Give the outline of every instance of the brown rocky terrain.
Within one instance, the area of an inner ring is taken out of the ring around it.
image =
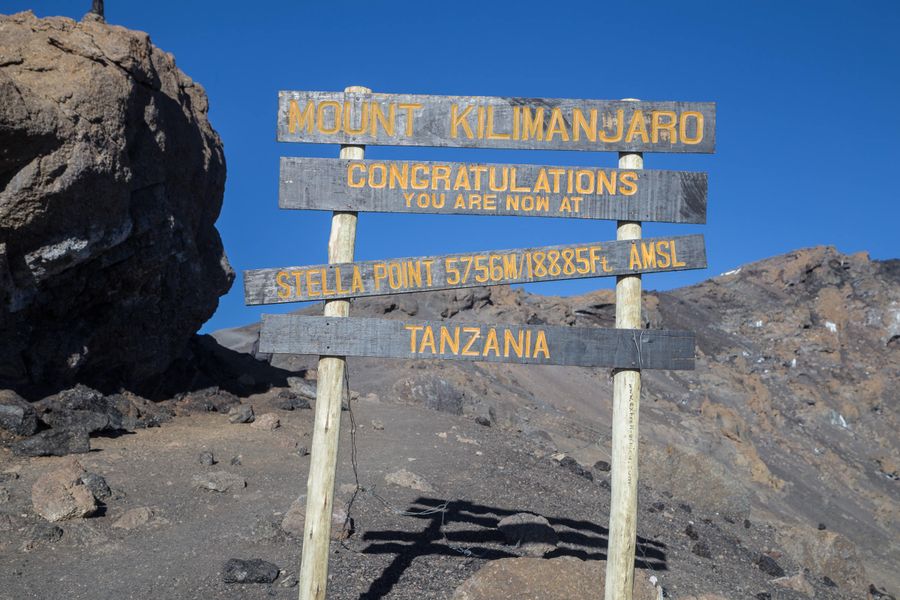
[[[821,247],[765,260],[685,289],[645,294],[646,325],[696,331],[699,357],[695,372],[646,372],[642,406],[639,580],[669,598],[862,598],[891,598],[898,590],[897,404],[900,265]],[[5,504],[0,504],[0,590],[16,590],[9,598],[97,598],[292,597],[298,556],[315,387],[314,356],[251,356],[259,325],[216,332],[221,347],[202,337],[194,346],[198,381],[217,380],[224,387],[199,389],[155,404],[129,393],[106,396],[81,386],[33,404],[36,427],[84,431],[84,424],[107,424],[84,434],[90,449],[74,467],[70,457],[27,457],[30,438],[4,433],[12,450],[0,450]],[[330,598],[456,598],[551,597],[538,584],[578,595],[601,584],[565,587],[602,573],[579,561],[604,559],[609,497],[609,372],[596,369],[466,363],[358,359],[350,361],[350,411],[344,413],[336,521]],[[611,326],[613,318],[612,294],[606,290],[570,298],[543,297],[509,287],[355,300],[351,313],[359,315]],[[554,562],[547,575],[521,557]],[[226,583],[242,576],[268,581],[275,583]],[[96,494],[96,476],[104,478],[110,490]],[[226,563],[231,559],[264,559],[266,563]],[[56,513],[48,513],[46,496],[57,500]],[[64,520],[49,522],[46,515],[64,513]]]

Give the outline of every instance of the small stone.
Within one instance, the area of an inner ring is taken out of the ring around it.
[[[234,407],[229,410],[228,415],[229,422],[233,424],[252,423],[254,419],[254,413],[251,405],[240,405]]]
[[[559,465],[578,475],[591,481],[593,481],[593,475],[590,470],[586,469],[573,458],[569,456],[565,456],[559,461]]]
[[[280,587],[287,588],[292,588],[298,585],[298,579],[294,575],[290,574],[284,576],[279,584]]]
[[[129,530],[145,525],[154,517],[154,511],[147,507],[138,507],[127,511],[113,523],[112,527]]]
[[[91,492],[96,500],[101,501],[108,498],[113,494],[107,482],[104,477],[98,474],[88,472],[81,477],[81,481]]]
[[[759,554],[754,561],[754,564],[763,572],[772,577],[781,577],[785,576],[785,572],[781,566],[770,556],[763,554]]]
[[[824,575],[823,580],[823,584],[827,587],[838,587],[836,583],[829,577]]]
[[[692,508],[690,504],[685,503],[681,503],[680,505],[679,503],[679,508],[688,514],[692,514]]]
[[[384,430],[384,423],[381,421],[377,419],[373,419],[371,423],[374,430],[378,430],[379,431]]]
[[[309,449],[305,446],[298,446],[296,453],[300,456],[302,457],[306,456],[310,454]]]
[[[22,456],[64,456],[70,454],[85,453],[90,450],[89,434],[82,430],[58,430],[50,429],[38,433],[30,437],[15,443],[11,447],[14,454]]]
[[[821,531],[826,529],[826,525],[823,523],[819,523],[817,527],[817,529]]]
[[[298,377],[288,377],[287,382],[290,387],[290,391],[302,398],[305,398],[310,400],[314,400],[316,396],[316,386],[305,379]]]
[[[696,530],[692,524],[688,524],[685,529],[684,533],[692,540],[699,540],[699,534]]]
[[[692,553],[702,558],[711,559],[712,555],[709,547],[707,543],[702,541],[699,541],[693,545],[691,549]]]
[[[496,527],[504,534],[507,544],[520,548],[524,555],[534,557],[541,557],[557,548],[559,540],[558,535],[545,517],[529,513],[519,513],[502,518]]]
[[[593,469],[603,472],[608,472],[611,470],[611,466],[609,462],[602,460],[598,460],[594,465]]]
[[[251,559],[247,560],[235,559],[230,559],[225,564],[222,571],[222,575],[224,583],[237,583],[241,584],[258,583],[271,583],[275,581],[279,574],[279,568],[275,565],[261,559]]]
[[[281,523],[281,527],[284,532],[295,537],[301,538],[303,533],[305,521],[305,496],[301,496],[291,504],[284,517]]]
[[[230,465],[233,466],[237,466],[242,464],[242,455],[237,455],[233,457],[232,457],[230,461]]]
[[[37,479],[32,488],[32,502],[35,512],[48,521],[54,522],[64,520],[84,517],[94,513],[97,507],[94,496],[88,487],[81,482],[81,478],[85,473],[80,464],[75,460],[58,470],[46,473]]]
[[[648,507],[648,512],[653,513],[663,512],[665,509],[665,504],[661,502],[653,502],[649,508]]]
[[[226,492],[233,488],[241,489],[246,487],[246,481],[243,477],[224,471],[218,471],[202,474],[194,475],[192,479],[192,484],[194,488],[203,489],[219,492]]]
[[[744,519],[743,524],[744,528],[746,529],[750,529],[752,525],[751,521],[748,519]]]
[[[475,417],[475,422],[480,425],[487,427],[491,427],[491,421],[489,418],[482,415],[480,415]]]
[[[419,491],[429,493],[435,493],[435,489],[423,477],[404,469],[399,470],[385,475],[385,480],[389,483]]]
[[[755,598],[758,600],[771,600],[771,594],[767,592],[760,592],[756,594]]]
[[[275,408],[288,411],[292,411],[298,409],[310,409],[310,403],[308,398],[302,398],[290,390],[283,390],[277,395],[277,400],[274,404]]]
[[[211,466],[216,464],[217,462],[212,452],[204,451],[199,456],[199,461],[201,465],[206,466]]]
[[[272,431],[280,427],[280,421],[278,417],[275,413],[265,413],[254,420],[251,426],[253,428],[266,431]]]

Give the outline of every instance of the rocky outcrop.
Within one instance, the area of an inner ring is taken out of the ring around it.
[[[37,19],[31,12],[0,17],[0,340],[0,387],[54,386],[77,381],[99,384],[137,382],[165,370],[215,309],[234,278],[214,224],[221,207],[226,172],[222,144],[207,118],[208,103],[204,90],[176,67],[173,56],[154,47],[147,35],[87,18],[80,23],[64,18]]]

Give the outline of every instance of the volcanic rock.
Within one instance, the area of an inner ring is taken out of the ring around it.
[[[555,549],[559,541],[558,535],[545,517],[528,513],[518,513],[502,518],[497,526],[504,536],[508,544],[518,547],[524,555],[534,557],[541,557]]]
[[[0,372],[0,381],[19,386],[53,386],[79,380],[114,384],[144,380],[165,370],[217,306],[218,297],[227,291],[234,277],[214,226],[222,201],[225,173],[222,145],[207,119],[208,104],[204,90],[176,68],[173,56],[154,47],[146,34],[88,19],[81,22],[59,17],[40,19],[27,12],[0,17],[0,210]]]
[[[33,407],[12,390],[0,390],[0,429],[4,429],[16,435],[25,436],[34,434],[37,429],[37,415]]]
[[[154,511],[147,507],[137,507],[127,511],[113,523],[112,527],[129,530],[148,524],[154,516]]]
[[[435,491],[432,485],[422,477],[405,469],[401,469],[385,475],[385,480],[389,483],[399,486],[427,493],[434,493]]]
[[[112,492],[103,476],[95,473],[88,472],[81,476],[81,483],[88,487],[95,499],[99,501],[105,500],[111,496]]]
[[[531,558],[507,558],[490,561],[457,589],[451,600],[587,600],[602,597],[605,584],[606,561],[584,561],[571,557],[560,557],[551,559]],[[658,600],[657,589],[643,572],[635,571],[633,595],[633,600]]]
[[[88,516],[96,510],[97,506],[93,493],[82,481],[85,471],[77,461],[72,460],[65,467],[43,474],[34,484],[32,488],[32,502],[35,512],[47,520],[52,522]]]
[[[268,431],[276,430],[280,426],[280,421],[278,417],[275,413],[265,413],[254,420],[251,426],[253,428]]]
[[[279,574],[279,568],[275,565],[261,559],[251,559],[247,560],[235,559],[229,559],[223,567],[222,575],[224,583],[238,583],[242,584],[259,583],[271,583],[275,581]]]
[[[90,451],[90,443],[87,431],[81,430],[51,430],[40,431],[35,435],[17,442],[11,446],[13,453],[22,456],[64,456],[70,454],[84,453]]]
[[[240,405],[232,408],[228,414],[229,422],[233,424],[251,423],[254,419],[254,415],[252,407],[249,405]]]

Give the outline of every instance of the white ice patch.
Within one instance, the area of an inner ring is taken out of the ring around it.
[[[763,327],[763,321],[761,320],[757,320],[752,323],[752,326],[756,328],[760,328]]]
[[[731,270],[720,274],[720,276],[724,276],[735,275],[741,272],[741,268],[736,268],[738,269]]]
[[[790,364],[791,368],[796,368],[797,366],[797,359],[795,358],[793,358]]]
[[[837,325],[834,323],[826,320],[825,325],[826,329],[831,332],[833,333],[837,333]]]

